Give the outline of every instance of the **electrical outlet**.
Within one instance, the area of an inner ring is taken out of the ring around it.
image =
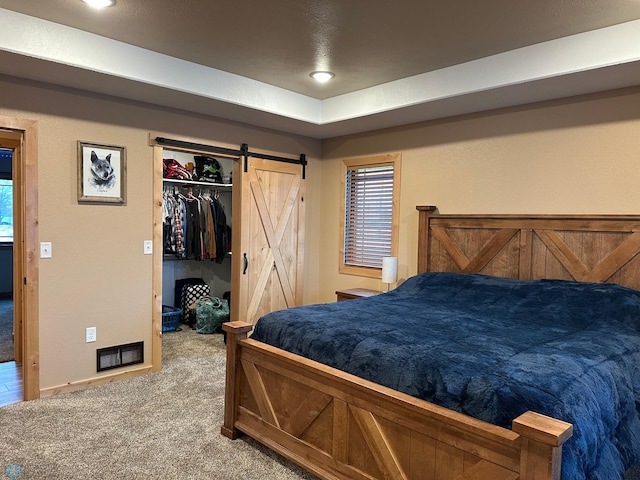
[[[148,255],[153,253],[153,242],[150,240],[145,240],[143,249],[145,255]]]
[[[51,258],[52,256],[52,246],[51,242],[41,242],[40,245],[40,258],[44,259],[45,258]]]
[[[96,328],[97,327],[87,327],[86,330],[86,342],[88,343],[92,342],[96,342],[97,333]]]

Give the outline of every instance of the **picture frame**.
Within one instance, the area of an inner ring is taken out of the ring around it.
[[[126,147],[101,144],[82,141],[78,141],[77,149],[78,163],[78,203],[119,204],[126,205]]]

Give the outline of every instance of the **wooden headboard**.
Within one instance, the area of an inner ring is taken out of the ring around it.
[[[598,282],[610,282],[640,290],[640,216],[624,215],[457,215],[437,214],[435,206],[418,206],[419,216],[418,261],[418,273],[444,271],[485,274],[495,276],[523,279],[539,279],[546,278]]]

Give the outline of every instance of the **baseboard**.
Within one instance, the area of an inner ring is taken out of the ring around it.
[[[0,292],[0,299],[12,299],[13,297],[13,292]]]
[[[49,397],[64,393],[81,390],[95,386],[113,382],[151,373],[152,366],[144,366],[142,367],[127,369],[120,372],[116,372],[101,376],[75,382],[70,382],[66,384],[52,387],[45,388],[40,390],[40,398]]]

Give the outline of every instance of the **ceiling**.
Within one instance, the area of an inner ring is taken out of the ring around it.
[[[277,0],[216,0],[117,0],[115,6],[97,12],[78,0],[20,0],[0,0],[0,74],[40,81],[192,111],[317,138],[335,136],[464,113],[640,84],[640,0],[502,0],[466,1],[436,0]],[[313,70],[331,70],[337,76],[327,84],[316,84],[308,75]]]

